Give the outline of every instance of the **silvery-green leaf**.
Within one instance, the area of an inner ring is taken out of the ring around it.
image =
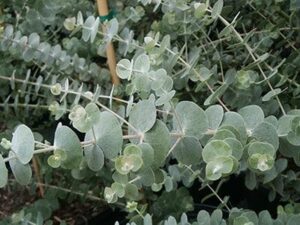
[[[85,137],[85,141],[90,141],[95,139],[93,138],[96,138],[96,142],[97,144],[103,152],[106,158],[111,159],[115,158],[119,153],[122,149],[123,140],[122,135],[122,131],[121,126],[118,120],[112,113],[106,111],[100,113],[100,117],[97,121],[93,126],[93,130],[91,130],[87,132]]]
[[[173,90],[171,91],[166,93],[158,98],[155,103],[156,106],[160,106],[165,104],[169,102],[174,96],[176,92],[177,91]]]
[[[59,124],[55,132],[54,143],[54,148],[64,150],[67,156],[66,160],[62,160],[62,167],[68,169],[78,168],[81,162],[83,155],[83,151],[82,151],[80,142],[75,132],[68,127],[63,125]]]
[[[203,161],[207,163],[219,157],[223,157],[221,156],[227,157],[231,155],[232,154],[232,150],[229,144],[228,145],[225,141],[219,140],[212,140],[206,145],[205,146],[202,152]]]
[[[73,121],[73,126],[79,131],[84,133],[92,129],[93,125],[99,120],[100,116],[100,112],[98,106],[94,103],[89,103],[85,108],[85,110],[86,114],[81,118],[78,120]]]
[[[281,93],[283,91],[279,88],[275,88],[277,89],[271,90],[266,94],[262,97],[262,101],[269,101],[273,98]]]
[[[186,165],[189,165],[200,164],[201,155],[202,149],[202,147],[199,141],[199,140],[194,137],[185,137],[181,139],[172,152],[177,161]]]
[[[279,141],[277,132],[274,126],[266,122],[262,122],[264,123],[259,124],[253,131],[251,136],[255,138],[256,140],[264,142],[267,142],[273,145],[276,151],[278,149],[279,145]]]
[[[222,107],[219,105],[213,105],[209,107],[205,110],[206,117],[207,115],[209,125],[209,129],[216,130],[218,128],[222,121],[224,115],[224,111]]]
[[[268,154],[264,154],[256,153],[252,155],[251,155],[248,160],[248,163],[251,168],[259,171],[264,172],[269,170],[273,167],[274,163],[274,158]]]
[[[276,152],[276,151],[273,146],[273,145],[270,144],[265,142],[254,142],[250,144],[248,148],[248,152],[249,156],[250,156],[256,153],[265,154],[269,154],[270,156],[274,156]]]
[[[223,0],[218,0],[214,5],[212,9],[211,16],[213,19],[219,18],[217,17],[221,14],[223,6]]]
[[[170,134],[166,124],[159,120],[157,120],[153,127],[147,132],[145,133],[144,140],[145,142],[150,144],[152,147],[154,151],[154,158],[153,167],[157,167],[161,166],[164,162],[170,148],[171,143]]]
[[[206,166],[206,178],[209,180],[213,180],[211,181],[218,180],[224,174],[229,174],[233,169],[234,164],[232,158],[228,157],[221,156],[221,157],[216,158],[209,162],[208,163]]]
[[[117,64],[116,71],[118,76],[122,79],[126,79],[130,80],[132,75],[133,70],[132,72],[133,67],[132,62],[127,59],[124,59],[120,60]]]
[[[131,200],[138,200],[139,196],[139,192],[137,186],[133,184],[128,183],[125,188],[125,197]]]
[[[197,219],[198,225],[209,225],[210,223],[210,216],[208,212],[204,210],[200,210],[197,216]]]
[[[177,104],[175,110],[175,114],[173,117],[173,125],[176,130],[183,133],[186,136],[192,136],[196,138],[198,138],[202,137],[207,130],[208,128],[208,121],[207,117],[205,113],[199,106],[192,102],[186,101],[182,101]]]
[[[123,152],[125,156],[134,155],[136,155],[140,157],[142,156],[142,150],[138,145],[132,144],[130,144],[126,146]]]
[[[229,84],[225,83],[219,87],[218,88],[218,89],[213,92],[205,101],[204,104],[205,106],[213,104],[224,94],[228,87],[228,85]]]
[[[142,150],[143,169],[144,168],[151,166],[154,160],[154,150],[150,144],[146,143],[142,143],[137,146]]]
[[[226,112],[223,119],[222,126],[224,126],[228,125],[234,127],[238,132],[240,137],[239,137],[242,144],[245,144],[247,140],[247,133],[244,120],[241,115],[235,112]]]
[[[100,147],[96,144],[93,144],[95,145],[85,147],[84,154],[88,167],[93,171],[97,172],[97,171],[101,170],[104,165],[104,156],[103,152]]]
[[[5,164],[4,160],[1,154],[0,155],[0,188],[4,187],[5,186],[6,186],[8,178],[8,171]]]
[[[27,126],[23,125],[19,125],[16,129],[14,133],[13,132],[12,144],[11,148],[16,154],[21,163],[26,164],[32,159],[34,150],[34,137],[32,131]]]
[[[22,185],[28,185],[30,182],[32,176],[32,172],[31,168],[29,164],[22,164],[17,158],[13,158],[9,160],[9,164],[13,174],[17,181],[19,183]],[[15,156],[15,152],[14,154],[11,150],[9,153],[9,157],[11,157]]]
[[[152,184],[155,183],[155,174],[152,168],[150,167],[146,167],[148,168],[141,169],[138,174],[141,178],[140,179],[143,185],[147,187],[151,187]]]
[[[232,132],[230,130],[221,128],[222,129],[218,129],[216,133],[214,135],[212,139],[217,140],[223,140],[227,138],[236,138],[235,134]]]
[[[250,105],[240,109],[238,112],[243,118],[247,129],[254,129],[256,126],[264,121],[264,113],[262,109],[259,106],[255,105]]]
[[[144,133],[145,132],[149,131],[153,126],[156,120],[156,108],[152,100],[143,100],[139,102],[132,108],[132,109],[129,116],[129,123],[131,124],[140,131]]]
[[[93,16],[89,16],[83,25],[82,35],[82,39],[86,42],[90,39],[91,43],[93,42],[97,34],[98,30],[98,29],[100,22],[99,18],[95,19],[95,17]]]
[[[111,189],[116,193],[116,195],[120,198],[124,197],[125,193],[125,189],[123,185],[119,183],[115,182],[111,185]]]
[[[289,141],[292,145],[299,146],[300,146],[300,135],[293,131],[290,131],[287,136],[287,137],[288,143]]]
[[[238,160],[240,160],[243,154],[243,151],[244,149],[241,143],[237,139],[233,138],[228,138],[224,139],[224,141],[225,142],[231,147],[232,151],[232,156],[233,156]]]
[[[118,20],[115,18],[114,18],[108,22],[106,26],[107,28],[106,37],[105,35],[105,40],[106,42],[110,42],[113,38],[118,32],[119,26]]]
[[[140,55],[135,59],[133,68],[135,69],[133,70],[140,72],[140,73],[145,74],[150,70],[150,61],[149,56],[146,55],[146,54],[142,54]]]

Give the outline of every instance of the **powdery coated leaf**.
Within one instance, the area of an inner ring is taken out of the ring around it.
[[[150,144],[146,143],[142,143],[138,145],[139,147],[142,151],[143,168],[145,168],[149,167],[153,164],[154,158],[154,150]]]
[[[134,70],[142,73],[143,74],[147,73],[150,69],[150,60],[149,56],[145,55],[147,54],[142,54],[140,55],[136,58],[136,59],[134,63]]]
[[[82,35],[82,39],[86,42],[90,39],[91,43],[93,42],[97,34],[98,30],[98,29],[100,22],[99,18],[95,19],[95,17],[93,16],[89,16],[83,25]]]
[[[272,145],[268,143],[262,142],[254,142],[250,144],[248,148],[248,152],[249,156],[250,156],[257,153],[262,154],[267,154],[273,157],[275,155],[276,151]]]
[[[84,153],[86,161],[88,166],[91,170],[96,172],[100,170],[101,170],[104,165],[104,156],[103,152],[100,147],[96,144],[97,145],[94,145],[86,147]]]
[[[222,126],[228,125],[233,127],[238,131],[240,138],[241,143],[244,144],[246,143],[247,139],[248,138],[246,129],[244,120],[242,116],[235,112],[226,112],[223,119]]]
[[[81,162],[83,155],[83,151],[82,151],[80,142],[75,132],[68,127],[63,125],[59,124],[55,132],[54,143],[55,148],[64,150],[65,151],[67,158],[64,160],[62,160],[61,166],[67,169],[71,169],[78,168]]]
[[[277,132],[274,126],[266,122],[262,122],[264,123],[259,124],[253,131],[251,136],[255,138],[257,140],[263,142],[267,142],[273,145],[276,151],[277,150],[279,146],[279,140]]]
[[[98,121],[100,116],[100,112],[98,106],[94,103],[89,103],[85,108],[85,113],[86,113],[84,117],[73,121],[73,126],[79,131],[84,133],[90,130],[94,124]]]
[[[243,118],[247,129],[254,129],[256,126],[264,121],[264,113],[262,109],[259,106],[255,105],[250,105],[240,109],[238,112]]]
[[[251,169],[258,170],[258,171],[263,172],[267,171],[273,168],[274,164],[274,158],[268,154],[264,154],[256,153],[252,155],[248,158],[248,163]]]
[[[214,5],[212,9],[211,16],[214,20],[215,19],[221,14],[223,6],[223,0],[218,0]]]
[[[271,90],[266,94],[262,97],[262,101],[269,101],[274,97],[281,93],[283,91],[279,88],[275,88],[277,89]]]
[[[208,119],[209,129],[216,130],[218,128],[222,121],[223,120],[224,112],[223,108],[219,105],[213,105],[211,106],[205,110],[205,113]]]
[[[229,144],[228,145],[225,141],[219,140],[212,140],[205,146],[202,152],[202,156],[204,161],[207,163],[219,157],[223,157],[222,156],[226,157],[231,155],[232,154],[232,150]]]
[[[122,79],[126,79],[130,80],[132,75],[132,62],[127,59],[123,59],[119,61],[116,68],[117,75]]]
[[[219,98],[222,96],[227,89],[228,88],[228,84],[225,83],[222,85],[213,93],[205,100],[204,105],[207,106],[205,105],[210,105],[216,102],[218,99]]]
[[[134,201],[138,200],[139,196],[139,192],[137,186],[133,184],[128,183],[125,188],[125,197],[129,199],[129,200],[133,200]]]
[[[94,16],[89,16],[86,20],[83,25],[82,35],[82,39],[86,42],[88,41],[91,35],[91,30],[93,25],[95,21],[95,20]]]
[[[187,101],[183,101],[178,103],[175,109],[175,114],[177,114],[173,116],[173,125],[175,129],[179,131],[184,133],[187,136],[191,136],[197,138],[201,138],[207,130],[208,128],[208,121],[207,117],[205,113],[199,106],[192,102]]]
[[[19,125],[13,134],[12,143],[12,149],[16,154],[19,160],[22,164],[26,164],[29,163],[33,156],[34,148],[34,136],[31,130],[31,129],[24,125]]]
[[[105,157],[109,159],[111,159],[115,158],[122,149],[123,140],[122,135],[122,131],[121,126],[118,120],[112,113],[106,111],[101,113],[100,112],[100,117],[93,127],[97,145],[103,152]],[[94,140],[93,130],[90,130],[90,131],[86,133],[85,140],[86,141]]]
[[[12,172],[16,179],[18,183],[19,183],[22,185],[28,185],[30,182],[32,175],[32,171],[30,165],[28,164],[25,165],[20,162],[17,158],[12,158],[14,159],[9,160],[9,164],[11,168]],[[9,153],[9,157],[14,157],[15,155],[16,154],[11,151]]]
[[[232,151],[232,153],[233,157],[234,157],[238,160],[240,160],[243,154],[243,150],[244,150],[243,146],[237,139],[231,138],[227,138],[223,140],[225,141],[223,142],[225,142],[231,147]]]
[[[232,132],[230,130],[221,128],[222,129],[216,130],[218,131],[214,134],[213,139],[216,140],[223,140],[227,138],[236,138],[235,134]]]
[[[300,146],[300,135],[295,132],[291,131],[290,131],[287,136],[287,138],[288,142],[292,144],[292,145],[299,146]]]
[[[201,155],[202,151],[202,147],[200,143],[197,138],[191,137],[185,137],[181,139],[172,152],[177,161],[186,165],[189,165],[200,164]]]
[[[115,182],[111,185],[112,190],[116,193],[116,195],[120,198],[124,197],[125,193],[125,190],[123,184]]]
[[[144,133],[148,131],[152,128],[155,123],[156,119],[156,108],[152,100],[143,100],[139,102],[132,108],[132,109],[129,116],[129,123],[131,124],[140,131]]]
[[[161,166],[164,162],[170,148],[171,143],[170,134],[166,124],[159,120],[157,120],[154,126],[149,131],[145,133],[144,140],[147,144],[148,142],[152,147],[154,151],[154,158],[153,167],[157,167]]]
[[[8,178],[8,171],[5,164],[4,160],[1,154],[0,155],[0,188],[4,187],[5,186],[6,186]]]
[[[210,224],[210,216],[208,212],[204,210],[200,210],[197,216],[197,221],[199,225],[205,225]]]
[[[218,157],[211,161],[206,165],[206,178],[209,180],[213,180],[211,181],[217,180],[222,177],[223,174],[228,174],[233,170],[234,164],[232,158],[228,157]]]

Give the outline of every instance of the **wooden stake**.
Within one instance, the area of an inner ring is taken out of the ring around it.
[[[106,51],[107,59],[108,66],[111,74],[112,83],[117,86],[120,82],[118,75],[117,77],[116,68],[116,59],[114,47],[112,43],[108,43]],[[109,13],[108,7],[107,0],[97,0],[97,4],[98,10],[100,16],[107,16]],[[103,24],[102,28],[103,32],[106,32],[106,28]]]

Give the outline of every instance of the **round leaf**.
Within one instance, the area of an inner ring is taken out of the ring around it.
[[[68,169],[78,168],[81,162],[83,155],[83,151],[82,151],[80,142],[77,136],[74,131],[69,128],[69,127],[59,124],[55,132],[54,143],[55,148],[58,149],[65,151],[67,157],[66,160],[62,160],[62,167]]]
[[[129,123],[131,124],[140,131],[144,133],[145,132],[146,132],[152,128],[156,120],[156,108],[154,104],[151,100],[143,100],[139,102],[132,108],[132,109],[129,115]]]
[[[224,114],[223,108],[219,105],[213,105],[211,106],[205,110],[205,113],[208,119],[209,129],[216,130],[218,128],[222,121]]]
[[[126,79],[130,80],[131,79],[132,71],[132,63],[127,59],[123,59],[119,61],[116,68],[117,75],[122,79]]]
[[[34,150],[34,136],[31,130],[27,126],[23,125],[19,125],[13,134],[12,143],[11,149],[16,153],[16,155],[21,163],[26,164],[32,159]]]
[[[113,159],[114,158],[121,152],[123,143],[122,132],[121,126],[118,120],[112,113],[106,111],[101,113],[100,112],[100,117],[97,121],[93,126],[93,130],[91,130],[87,132],[85,137],[85,141],[89,141],[94,140],[94,134],[95,136],[97,145],[103,152],[105,157],[109,159]]]
[[[101,170],[104,165],[104,156],[103,152],[100,147],[96,144],[95,145],[89,146],[86,147],[84,153],[87,164],[89,168],[93,171],[97,172],[97,171]]]
[[[52,155],[48,157],[47,161],[50,166],[54,168],[58,168],[61,164],[61,160],[60,159],[57,155]]]
[[[254,169],[256,169],[262,172],[264,172],[271,169],[273,167],[274,163],[274,158],[268,154],[264,154],[256,153],[250,156],[248,160],[249,166]]]
[[[243,118],[247,129],[254,129],[256,126],[264,121],[264,113],[262,109],[259,106],[255,105],[250,105],[240,109],[238,112]]]
[[[134,70],[142,73],[143,74],[147,73],[149,71],[150,67],[150,61],[149,57],[145,54],[140,54],[142,55],[139,55],[136,59],[134,63]]]
[[[30,182],[32,175],[32,171],[30,165],[28,164],[25,165],[20,162],[17,158],[12,158],[14,159],[9,160],[9,164],[11,168],[12,172],[16,179],[18,183],[19,183],[22,185],[28,185]],[[11,150],[9,153],[9,157],[14,157],[15,155]]]
[[[227,125],[234,127],[238,132],[239,134],[241,143],[244,144],[246,143],[248,136],[247,138],[247,133],[244,120],[242,116],[235,112],[226,112],[224,116],[223,123],[222,121],[222,126]]]
[[[100,116],[100,112],[98,106],[94,103],[90,103],[84,108],[85,112],[83,116],[80,119],[76,120],[73,121],[73,126],[79,131],[84,133],[90,130],[94,124],[98,121]]]
[[[146,143],[142,143],[138,145],[139,147],[142,151],[143,168],[146,168],[152,165],[154,160],[154,150],[150,144]]]
[[[256,140],[264,142],[267,142],[273,145],[276,151],[278,149],[279,145],[279,140],[277,132],[274,126],[266,122],[264,122],[255,127],[251,136],[255,138]]]
[[[238,160],[240,160],[243,154],[243,149],[244,149],[241,143],[237,139],[231,138],[227,138],[223,140],[225,141],[223,142],[225,142],[231,147],[232,151],[232,155]]]
[[[204,161],[207,163],[214,160],[215,159],[223,156],[226,157],[231,155],[232,154],[232,150],[229,144],[228,145],[225,141],[219,140],[212,140],[205,146],[202,152],[202,156]]]
[[[154,158],[153,167],[157,167],[161,166],[164,162],[169,150],[171,142],[170,135],[169,131],[166,125],[166,124],[159,120],[157,120],[155,124],[152,128],[152,129],[145,133],[144,140],[145,142],[150,144],[152,147],[154,151]]]
[[[276,151],[272,145],[268,143],[262,142],[254,142],[250,144],[248,148],[248,152],[249,156],[250,156],[257,153],[262,154],[267,154],[271,156],[274,156],[276,152]]]
[[[202,137],[207,130],[208,128],[208,121],[207,117],[205,113],[199,106],[192,102],[186,101],[181,101],[183,102],[178,103],[175,109],[175,114],[173,117],[173,122],[174,128],[180,132],[182,132],[187,136],[191,136],[197,138],[198,138]]]
[[[181,139],[174,149],[173,152],[174,157],[181,163],[188,165],[200,164],[201,155],[202,149],[202,147],[200,143],[197,138],[191,137],[185,137]]]
[[[231,157],[218,157],[208,163],[206,167],[206,178],[209,180],[213,180],[211,181],[218,180],[224,174],[229,174],[233,169],[234,163]]]

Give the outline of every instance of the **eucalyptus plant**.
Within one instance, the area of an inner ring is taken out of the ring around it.
[[[110,5],[117,14],[110,20],[103,20],[96,15],[94,5],[88,1],[74,0],[70,2],[34,0],[30,1],[0,2],[3,20],[0,41],[3,60],[0,85],[5,87],[0,92],[3,119],[14,113],[12,118],[17,124],[10,134],[2,134],[0,154],[0,188],[10,185],[10,170],[16,182],[22,185],[38,185],[34,182],[31,161],[37,157],[43,168],[64,171],[64,176],[71,174],[72,178],[86,184],[91,198],[127,211],[129,224],[202,225],[222,224],[239,225],[291,225],[300,223],[299,207],[296,203],[300,198],[299,180],[300,112],[297,108],[300,90],[297,76],[300,68],[299,39],[299,4],[294,0],[287,2],[281,1],[224,1],[159,0],[111,1]],[[230,206],[230,196],[220,196],[214,187],[216,183],[219,187],[233,176],[243,179],[246,187],[251,190],[262,187],[269,189],[269,200],[273,201],[277,197],[290,204],[278,207],[278,216],[274,220],[268,211],[257,212]],[[188,219],[188,213],[194,210],[195,202],[189,191],[192,186],[200,183],[201,187],[206,187],[220,203],[212,213],[201,210],[196,217]],[[17,224],[51,224],[50,213],[25,208],[10,219]],[[96,60],[105,57],[106,48],[111,41],[115,45],[117,52],[116,72],[123,84],[116,86],[111,84],[105,63]],[[35,128],[45,119],[56,128],[52,133],[35,132]],[[76,187],[70,191],[85,196]],[[60,191],[70,190],[58,185]],[[32,120],[31,111],[37,116]]]

